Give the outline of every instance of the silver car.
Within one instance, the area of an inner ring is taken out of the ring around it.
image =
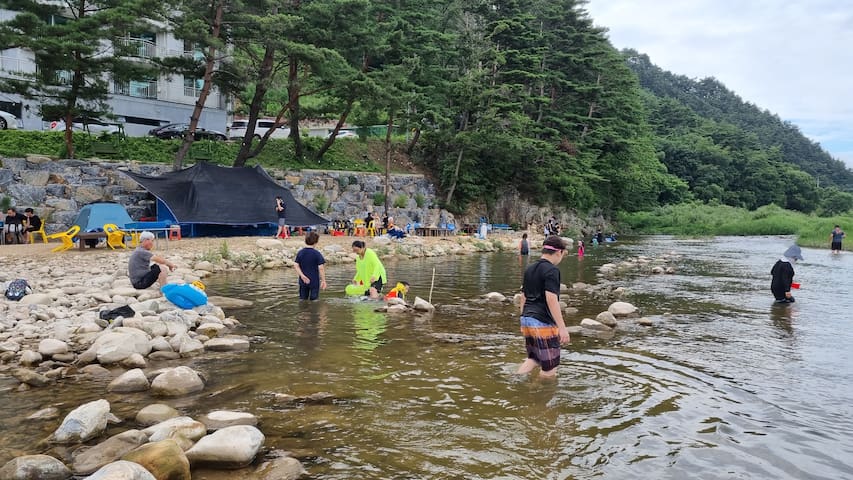
[[[18,129],[22,128],[22,121],[14,115],[10,113],[0,110],[0,130],[14,129]]]
[[[120,128],[117,124],[109,123],[99,119],[84,117],[78,117],[73,120],[72,126],[72,130],[77,131],[82,131],[98,135],[103,133],[110,134],[119,133]],[[54,131],[65,131],[65,122],[63,118],[50,123],[49,130]]]

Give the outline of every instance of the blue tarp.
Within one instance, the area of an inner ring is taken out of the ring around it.
[[[79,213],[72,225],[78,225],[83,232],[103,229],[104,224],[114,224],[121,229],[128,223],[133,221],[125,209],[121,204],[110,202],[98,202],[84,206]]]

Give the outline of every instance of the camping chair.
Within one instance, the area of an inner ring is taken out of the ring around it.
[[[374,220],[368,223],[366,234],[372,237],[375,237],[376,235],[375,220]]]
[[[127,233],[119,229],[116,224],[104,224],[103,229],[107,236],[107,244],[111,249],[115,249],[116,247],[127,248],[127,246],[125,243],[125,237]]]
[[[67,231],[48,235],[48,240],[56,239],[60,239],[63,243],[50,251],[54,252],[58,252],[70,249],[74,246],[73,239],[80,231],[80,226],[76,225],[71,226]]]
[[[43,241],[43,243],[47,244],[47,236],[45,230],[46,221],[43,220],[39,229],[39,230],[29,232],[29,243],[32,244],[34,243],[36,234],[41,234]]]
[[[356,219],[354,222],[354,236],[358,237],[360,236],[361,237],[365,236],[365,223],[363,219]]]

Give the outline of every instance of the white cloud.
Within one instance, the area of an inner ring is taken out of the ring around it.
[[[616,48],[632,48],[649,55],[652,62],[666,70],[693,78],[715,77],[743,99],[798,125],[804,134],[818,142],[834,156],[853,166],[853,87],[853,6],[847,1],[813,0],[791,0],[784,2],[772,0],[693,0],[688,2],[671,0],[589,0],[586,8],[596,25],[608,28],[611,41]]]

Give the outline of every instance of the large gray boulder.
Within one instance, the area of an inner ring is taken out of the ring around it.
[[[88,480],[158,480],[155,476],[139,464],[133,462],[121,460],[104,466],[92,475],[86,478]]]
[[[98,444],[79,453],[75,452],[72,465],[74,473],[78,475],[88,475],[108,464],[121,459],[123,455],[148,442],[148,436],[142,432],[134,429],[120,433]]]
[[[53,457],[46,455],[28,455],[15,458],[6,463],[0,470],[0,479],[7,480],[65,480],[71,478],[72,474],[71,470],[59,460]]]
[[[107,400],[102,399],[84,404],[71,411],[65,418],[60,426],[52,435],[51,440],[57,443],[69,443],[84,442],[99,435],[105,430],[107,422],[110,417],[110,405]]]
[[[186,456],[193,465],[202,464],[218,468],[237,468],[245,466],[251,463],[264,443],[265,437],[262,432],[255,427],[246,425],[240,425],[223,428],[200,439],[191,449],[186,452]]]

